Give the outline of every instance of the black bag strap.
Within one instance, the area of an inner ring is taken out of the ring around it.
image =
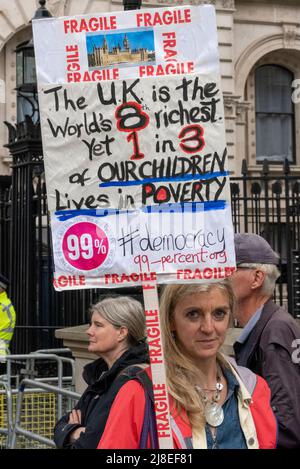
[[[140,441],[139,446],[140,449],[147,449],[148,434],[150,438],[151,449],[159,449],[155,415],[154,404],[154,398],[152,382],[148,375],[140,365],[136,365],[125,368],[122,373],[126,375],[133,379],[137,380],[142,386],[144,390],[145,396],[145,409],[143,425],[141,433]]]

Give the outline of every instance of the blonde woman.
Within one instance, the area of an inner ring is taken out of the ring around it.
[[[219,352],[225,339],[226,333],[231,322],[234,306],[234,296],[229,281],[204,285],[198,284],[169,285],[165,288],[161,300],[160,310],[165,351],[166,368],[171,410],[171,422],[173,427],[175,448],[241,449],[270,448],[276,447],[276,421],[270,405],[270,391],[265,381],[246,368],[238,367],[234,361],[228,359]]]
[[[270,391],[265,381],[247,369],[239,367],[220,354],[220,349],[224,341],[231,319],[234,307],[234,298],[230,283],[224,282],[205,285],[170,285],[165,288],[161,300],[160,310],[165,351],[167,381],[171,414],[171,421],[174,449],[198,448],[231,449],[254,448],[274,448],[276,444],[276,421],[270,405]],[[120,391],[113,405],[102,437],[97,449],[114,449],[119,448],[138,449],[145,420],[145,396],[142,386],[134,380],[130,380]],[[155,448],[148,437],[146,448]],[[149,368],[142,372],[151,376]]]

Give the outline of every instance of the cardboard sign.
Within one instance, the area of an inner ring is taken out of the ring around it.
[[[224,124],[223,102],[218,69],[216,28],[213,7],[205,6],[123,12],[93,16],[52,19],[34,22],[41,120],[48,200],[51,217],[55,271],[54,287],[59,290],[65,289],[139,285],[148,280],[155,280],[159,283],[208,281],[218,280],[230,275],[235,267]],[[85,70],[111,71],[117,67],[119,75],[92,80],[83,80]],[[76,72],[68,67],[76,59],[80,80],[74,84],[67,74]],[[66,49],[72,39],[78,46],[78,54],[71,58]],[[157,69],[173,65],[177,73],[157,75]],[[187,57],[194,63],[188,74],[177,64],[188,63]],[[55,53],[58,59],[49,66],[50,55]],[[92,60],[89,45],[94,44],[94,55]],[[143,55],[143,62],[135,60],[138,53]],[[149,70],[145,76],[140,70]],[[96,55],[100,62],[95,66]]]

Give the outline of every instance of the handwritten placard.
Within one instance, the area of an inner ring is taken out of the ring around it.
[[[161,283],[220,279],[230,275],[235,267],[224,124],[223,104],[216,55],[216,27],[208,29],[215,47],[211,50],[202,44],[205,57],[202,73],[192,73],[196,68],[167,76],[140,76],[140,67],[158,67],[159,63],[153,64],[152,46],[130,48],[128,27],[123,35],[123,46],[106,38],[104,48],[114,52],[98,56],[109,60],[125,60],[121,53],[123,49],[138,50],[147,58],[146,49],[152,54],[148,62],[136,67],[134,60],[121,69],[125,72],[135,70],[133,78],[72,83],[62,74],[62,80],[50,83],[43,81],[43,60],[37,65],[40,74],[39,93],[47,188],[52,230],[55,270],[55,289],[140,285],[144,281],[157,279]],[[163,15],[164,10],[159,10],[160,18],[191,18],[189,28],[193,27],[192,18],[203,19],[208,16],[214,18],[212,7],[183,7]],[[60,31],[62,23],[70,28],[84,23],[79,17],[75,19],[45,20]],[[137,20],[138,12],[125,12],[128,25]],[[207,32],[207,25],[200,22],[196,28]],[[112,24],[103,20],[101,28],[111,28]],[[178,66],[177,58],[173,60],[164,65]],[[145,32],[145,24],[136,27],[137,32]],[[116,65],[111,63],[101,70],[112,70]],[[151,9],[148,15],[139,18],[155,18]],[[73,35],[81,37],[83,31],[72,31]],[[171,44],[177,44],[176,34]]]

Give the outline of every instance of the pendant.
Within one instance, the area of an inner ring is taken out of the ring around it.
[[[209,425],[213,427],[217,427],[222,424],[222,423],[224,419],[224,413],[223,409],[220,405],[215,402],[210,402],[205,405],[205,407],[204,412],[206,420],[206,421]]]

